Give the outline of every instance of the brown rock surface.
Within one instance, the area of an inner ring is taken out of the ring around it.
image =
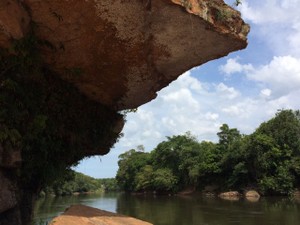
[[[29,22],[30,20],[28,12],[20,5],[19,1],[13,0],[1,0],[0,3],[0,46],[3,47],[8,47],[11,39],[19,39],[21,38],[25,35],[28,30]]]
[[[94,208],[82,205],[73,205],[65,211],[62,215],[55,218],[51,221],[49,225],[101,225],[151,225],[150,223],[130,217]]]
[[[48,65],[65,79],[77,86],[84,94],[97,101],[118,109],[134,108],[155,98],[156,92],[167,85],[185,71],[213,59],[224,56],[229,53],[246,47],[246,36],[250,27],[244,23],[238,12],[228,6],[221,0],[187,0],[183,1],[175,0],[140,0],[130,1],[118,0],[114,1],[105,0],[5,0],[0,3],[0,47],[6,46],[9,39],[13,38],[17,39],[22,37],[29,26],[28,19],[30,17],[38,37],[50,43],[53,48],[44,48],[40,50]],[[71,71],[80,71],[81,75],[77,76]]]

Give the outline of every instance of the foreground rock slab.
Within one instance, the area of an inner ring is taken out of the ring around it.
[[[51,221],[50,225],[100,225],[98,224],[105,225],[153,225],[147,222],[130,217],[110,212],[82,205],[74,205],[69,208],[60,216],[55,218]]]

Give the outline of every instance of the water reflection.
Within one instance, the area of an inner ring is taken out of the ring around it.
[[[40,199],[36,206],[36,216],[35,221],[43,220],[46,221],[52,218],[62,212],[70,205],[75,204],[83,204],[94,207],[135,217],[152,223],[156,225],[253,225],[299,225],[300,217],[300,203],[286,198],[263,198],[256,202],[252,202],[242,198],[238,201],[230,201],[221,199],[216,197],[190,196],[135,196],[123,194],[99,194],[97,195],[86,195]]]
[[[241,224],[246,225],[255,225],[259,224],[266,225],[298,225],[300,220],[300,205],[288,199],[277,199],[279,198],[262,199],[258,202],[253,202],[242,199],[238,201],[229,201],[216,198],[209,198],[200,196],[184,197],[177,196],[173,197],[163,196],[164,197],[135,196],[122,195],[118,198],[117,211],[121,213],[130,215],[153,223],[156,225],[227,225]]]
[[[61,196],[57,197],[51,196],[44,198],[38,200],[35,206],[35,211],[34,224],[45,224],[53,218],[61,214],[67,208],[72,205],[77,204],[82,204],[101,209],[113,212],[116,212],[117,194],[113,193],[107,194],[102,193],[98,194],[90,194],[74,196]]]

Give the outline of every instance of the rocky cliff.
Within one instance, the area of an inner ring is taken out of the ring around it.
[[[213,59],[224,56],[233,51],[245,48],[247,44],[246,37],[250,27],[242,21],[239,13],[219,0],[31,0],[0,0],[0,89],[0,180],[0,224],[27,224],[30,220],[33,202],[39,189],[64,169],[69,167],[85,156],[107,153],[118,137],[123,125],[123,118],[117,111],[135,108],[155,98],[156,92],[163,88],[185,71]]]

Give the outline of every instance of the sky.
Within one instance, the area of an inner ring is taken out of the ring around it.
[[[272,118],[278,109],[300,109],[300,15],[299,11],[300,5],[300,0],[244,0],[237,8],[242,14],[242,18],[252,27],[248,37],[248,47],[244,50],[232,53],[220,59],[212,61],[186,72],[168,86],[160,91],[156,99],[139,107],[136,113],[129,113],[126,117],[127,121],[122,131],[124,135],[108,155],[95,157],[82,160],[75,170],[97,178],[104,178],[115,177],[118,167],[118,156],[123,153],[140,145],[144,146],[146,151],[151,151],[161,142],[166,140],[166,136],[180,135],[189,131],[200,140],[218,142],[216,134],[222,124],[226,123],[232,128],[237,128],[242,134],[250,134],[263,122]],[[226,4],[233,5],[234,0],[226,0]]]

